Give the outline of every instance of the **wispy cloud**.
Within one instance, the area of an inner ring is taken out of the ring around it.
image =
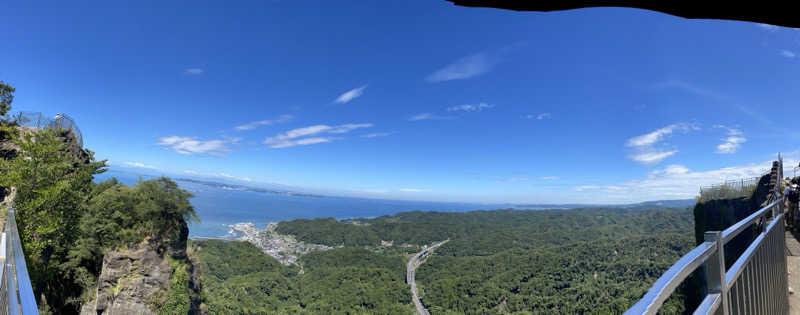
[[[793,52],[789,50],[784,50],[786,49],[782,50],[781,51],[781,55],[788,58],[795,58],[796,56],[797,55]]]
[[[415,193],[419,192],[423,192],[428,191],[424,189],[412,188],[402,188],[398,190],[402,192],[411,192]]]
[[[736,152],[740,147],[742,143],[746,142],[747,139],[743,136],[743,132],[738,129],[729,127],[722,125],[715,125],[712,127],[716,128],[725,129],[727,137],[723,138],[723,142],[716,146],[716,153],[721,154],[731,154]]]
[[[184,74],[191,75],[199,75],[204,73],[205,71],[204,69],[200,68],[188,68],[184,70]]]
[[[429,82],[440,82],[445,81],[471,78],[483,74],[487,72],[498,62],[498,58],[485,53],[479,53],[461,58],[439,70],[429,75],[426,79]]]
[[[542,120],[549,119],[553,116],[549,113],[545,112],[545,113],[536,114],[532,114],[524,115],[523,118],[530,119]]]
[[[442,116],[431,113],[421,113],[419,114],[418,114],[408,118],[409,121],[433,120],[442,120],[451,119],[454,117],[446,116]]]
[[[232,175],[224,172],[208,173],[203,173],[193,170],[187,169],[182,171],[185,174],[208,178],[215,178],[231,180],[247,182],[252,182],[255,181],[248,177],[238,176]]]
[[[359,189],[355,191],[361,192],[373,194],[385,194],[389,192],[388,190],[384,189]]]
[[[123,165],[131,167],[141,168],[148,169],[157,170],[160,169],[154,166],[145,164],[141,162],[123,162]]]
[[[241,131],[254,129],[260,126],[264,126],[279,123],[286,122],[292,119],[294,116],[286,114],[282,115],[275,119],[260,120],[241,125],[235,127],[235,129]]]
[[[171,149],[177,153],[186,155],[199,154],[221,155],[229,151],[228,142],[224,140],[215,139],[213,140],[199,140],[195,137],[189,137],[175,136],[159,137],[158,145]]]
[[[367,86],[363,84],[363,86],[352,89],[340,95],[335,101],[335,103],[341,103],[339,104],[347,103],[358,97],[360,97],[363,93]]]
[[[477,111],[481,111],[484,109],[486,109],[494,107],[494,105],[489,104],[481,102],[482,103],[474,104],[466,104],[454,106],[447,108],[447,111],[465,111],[470,112]]]
[[[678,152],[678,150],[666,150],[654,149],[650,151],[637,152],[629,156],[634,161],[644,164],[653,164],[657,163]]]
[[[243,177],[235,176],[225,173],[215,173],[217,174],[213,174],[212,176],[220,178],[236,180],[241,181],[250,182],[253,180],[248,177]]]
[[[647,146],[653,145],[662,140],[667,136],[673,133],[673,131],[683,131],[696,130],[700,128],[695,125],[684,123],[675,123],[658,129],[649,133],[634,137],[628,140],[626,145],[630,147],[634,147]]]
[[[303,145],[307,145],[330,142],[341,139],[337,137],[325,136],[317,136],[323,134],[344,134],[357,129],[373,127],[372,123],[361,123],[359,124],[346,124],[334,126],[322,125],[316,125],[293,129],[275,136],[266,138],[263,142],[273,148],[282,148]]]
[[[536,177],[522,176],[513,176],[511,177],[498,179],[494,181],[501,182],[518,182],[541,181],[549,181],[561,179],[557,176],[540,176]]]
[[[359,137],[366,138],[370,138],[383,137],[388,136],[394,134],[394,132],[382,132],[378,133],[371,133],[362,135]]]
[[[779,28],[779,27],[774,25],[761,23],[757,23],[759,24],[756,24],[759,28],[766,31],[773,32],[777,31]]]
[[[661,89],[674,88],[681,90],[700,96],[711,98],[718,101],[726,101],[730,100],[730,98],[716,91],[695,85],[685,81],[674,79],[663,81],[655,84],[653,87],[657,89]]]
[[[655,164],[678,152],[678,150],[661,148],[656,147],[657,144],[676,131],[687,132],[691,130],[699,130],[699,126],[695,124],[683,123],[676,123],[660,128],[648,133],[628,139],[626,146],[634,148],[635,152],[629,156],[630,159],[643,164]]]

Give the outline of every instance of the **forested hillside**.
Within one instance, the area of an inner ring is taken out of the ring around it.
[[[297,313],[326,314],[414,314],[409,291],[404,281],[405,255],[382,253],[361,248],[349,247],[308,254],[302,258],[303,269],[284,266],[249,243],[235,241],[205,240],[192,242],[191,250],[199,257],[205,303],[204,307],[211,314],[293,314]]]
[[[281,222],[278,227],[279,232],[293,234],[301,241],[344,247],[325,252],[316,252],[302,257],[303,275],[296,269],[280,266],[270,257],[259,253],[256,247],[237,242],[204,241],[195,243],[201,260],[217,261],[219,256],[228,257],[225,270],[246,269],[260,261],[266,270],[249,270],[233,271],[225,277],[217,276],[219,268],[202,263],[201,270],[209,309],[230,312],[256,313],[267,310],[321,314],[343,312],[385,313],[411,311],[409,290],[403,279],[403,263],[418,246],[450,238],[417,272],[417,284],[421,287],[422,301],[432,314],[485,314],[489,313],[548,314],[619,314],[641,297],[655,279],[694,244],[692,235],[693,219],[689,209],[658,209],[644,210],[588,208],[575,210],[523,211],[504,210],[451,213],[413,211],[370,219],[339,221],[330,218]],[[662,309],[662,314],[680,313],[684,310],[679,296],[675,296]],[[380,246],[380,240],[395,242],[393,246]]]

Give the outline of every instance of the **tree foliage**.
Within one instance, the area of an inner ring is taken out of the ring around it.
[[[278,224],[278,232],[294,234],[301,241],[344,247],[324,252],[312,252],[301,257],[304,274],[294,274],[251,245],[239,242],[203,241],[200,260],[210,260],[210,264],[203,263],[202,276],[209,309],[222,313],[309,313],[313,314],[408,313],[409,286],[403,281],[404,263],[410,256],[379,246],[380,240],[393,241],[396,249],[403,244],[422,245],[448,239],[417,271],[417,282],[423,302],[432,314],[620,314],[640,298],[661,273],[692,247],[692,213],[686,209],[643,209],[589,208],[572,210],[530,211],[497,210],[453,213],[413,211],[370,219],[337,220],[329,218],[295,220]],[[675,314],[684,312],[681,293],[676,293],[661,309],[661,314]],[[216,256],[231,257],[220,267],[215,265],[222,259]],[[226,277],[214,277],[220,270],[226,270]],[[241,254],[232,253],[232,248],[241,249]]]
[[[192,246],[199,259],[205,306],[210,314],[414,314],[409,292],[405,282],[405,257],[398,255],[381,254],[364,248],[346,247],[305,255],[301,260],[302,272],[296,267],[284,266],[249,243],[235,241],[206,240],[193,242]]]
[[[86,209],[86,202],[92,189],[92,175],[102,172],[106,161],[95,162],[91,152],[87,152],[90,160],[86,161],[71,153],[70,146],[75,144],[65,140],[62,130],[48,128],[43,130],[26,130],[8,127],[4,127],[11,136],[11,142],[19,148],[17,156],[9,160],[0,159],[0,169],[4,175],[0,177],[0,186],[17,188],[17,195],[15,203],[16,217],[22,243],[35,291],[39,294],[46,292],[60,292],[66,289],[64,279],[69,277],[60,267],[67,259],[68,253],[79,234],[79,222]],[[63,303],[64,299],[59,293],[47,298],[57,303]]]
[[[93,176],[104,171],[105,161],[95,161],[91,151],[76,148],[73,138],[65,136],[65,130],[47,128],[42,130],[10,127],[3,127],[12,144],[18,148],[16,156],[8,159],[0,159],[0,187],[16,187],[17,193],[14,205],[18,227],[36,297],[41,295],[40,307],[66,314],[76,313],[81,304],[96,288],[96,282],[101,270],[103,257],[108,250],[134,246],[148,236],[174,238],[179,230],[174,228],[185,224],[185,220],[196,219],[195,211],[188,200],[192,194],[180,189],[172,180],[161,178],[139,182],[132,187],[120,184],[114,179],[99,183],[92,182]],[[183,306],[181,294],[170,300],[168,294],[166,304]],[[178,277],[186,273],[175,267],[172,273]]]
[[[13,101],[14,97],[13,93],[15,92],[15,88],[7,84],[0,80],[0,116],[4,116],[11,108],[11,104]]]

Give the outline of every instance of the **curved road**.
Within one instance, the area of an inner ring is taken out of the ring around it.
[[[438,243],[436,243],[431,246],[424,249],[420,252],[414,255],[407,263],[407,283],[411,286],[412,299],[415,305],[418,315],[429,315],[429,313],[422,304],[419,297],[415,281],[415,271],[434,250],[449,241],[449,239]]]

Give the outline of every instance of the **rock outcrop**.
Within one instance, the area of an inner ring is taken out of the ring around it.
[[[83,305],[81,309],[81,315],[149,314],[156,314],[156,307],[162,303],[165,296],[169,293],[171,268],[169,258],[188,263],[187,270],[192,275],[195,268],[187,256],[186,250],[188,234],[188,226],[183,222],[172,230],[153,237],[149,237],[133,248],[110,250],[105,254],[94,300]],[[199,296],[200,286],[198,277],[190,277],[188,285],[190,304],[189,314],[199,313],[198,309],[201,302]]]
[[[108,252],[104,257],[102,271],[98,281],[98,286],[95,301],[85,304],[81,310],[81,315],[116,314],[156,314],[148,302],[157,299],[159,294],[164,294],[169,288],[170,265],[166,258],[152,247],[151,240],[147,239],[134,248]]]

